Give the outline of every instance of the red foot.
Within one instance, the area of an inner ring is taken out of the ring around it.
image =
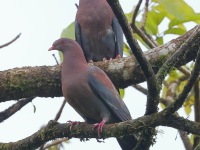
[[[73,121],[75,122],[68,120],[70,121],[66,121],[68,122],[72,125],[70,125],[70,130],[71,130],[73,126],[77,125],[81,122],[77,121]]]
[[[103,121],[94,125],[93,129],[97,127],[98,127],[98,133],[99,139],[101,137],[102,129],[106,122],[104,119]]]

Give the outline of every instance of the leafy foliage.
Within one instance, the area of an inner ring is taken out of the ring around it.
[[[155,39],[159,44],[163,44],[163,36],[168,34],[172,34],[181,35],[187,32],[187,30],[185,26],[185,23],[190,22],[194,22],[198,24],[200,23],[200,13],[196,13],[189,5],[182,0],[175,0],[177,1],[171,0],[152,0],[152,1],[149,8],[148,15],[146,22],[145,29],[148,34],[155,37]],[[132,20],[132,15],[134,11],[133,9],[131,12],[126,14],[126,18],[127,17],[129,22],[133,21]],[[166,26],[166,30],[160,30],[159,27],[161,24],[165,24],[168,20],[168,27],[165,25]],[[136,19],[136,26],[140,28],[141,26],[141,20],[137,21]],[[141,39],[137,39],[142,43],[148,48]],[[140,14],[144,12],[143,11],[139,11],[138,15],[142,15]]]

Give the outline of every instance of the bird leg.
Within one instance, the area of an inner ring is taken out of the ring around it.
[[[78,121],[69,121],[71,120],[67,121],[68,122],[72,125],[70,125],[70,130],[71,130],[73,126],[80,124],[80,122]]]
[[[98,133],[99,139],[101,137],[102,129],[106,122],[106,120],[103,120],[102,122],[95,124],[94,125],[93,129],[97,127],[98,127]]]

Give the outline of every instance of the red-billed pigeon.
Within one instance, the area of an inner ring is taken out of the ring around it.
[[[111,81],[105,73],[99,68],[95,66],[89,66],[87,63],[82,50],[78,43],[76,41],[66,38],[62,38],[55,41],[52,46],[49,50],[60,50],[63,54],[62,77],[62,91],[65,98],[68,102],[76,111],[80,115],[81,115],[86,122],[91,124],[95,124],[95,127],[98,127],[98,133],[100,137],[103,127],[105,123],[115,123],[124,121],[132,119],[129,111],[124,102],[120,98],[119,94],[115,88]],[[135,146],[137,142],[137,138],[134,136],[125,136],[117,139],[120,145],[123,150],[130,150]]]
[[[118,22],[118,21],[109,5],[106,0],[79,0],[79,5],[78,10],[76,15],[75,26],[75,34],[76,40],[79,44],[83,50],[87,62],[91,61],[91,60],[95,62],[98,61],[102,61],[103,59],[104,58],[109,59],[118,57],[123,55],[123,33],[121,27]]]

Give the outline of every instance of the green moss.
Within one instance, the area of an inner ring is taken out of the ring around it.
[[[166,55],[160,55],[157,59],[157,60],[156,64],[159,65],[157,64],[162,64],[167,60],[168,56]]]

